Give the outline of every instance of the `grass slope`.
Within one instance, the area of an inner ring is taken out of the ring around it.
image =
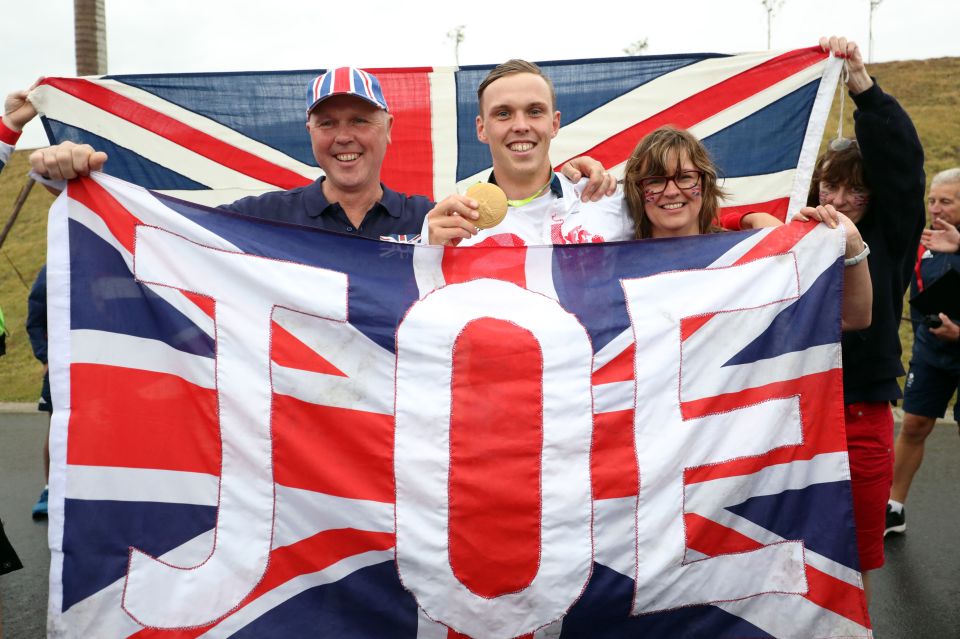
[[[54,198],[41,187],[35,186],[5,244],[0,251],[0,307],[4,312],[9,333],[7,355],[0,359],[0,401],[32,401],[39,396],[41,365],[33,358],[24,328],[28,289],[45,258],[46,213]],[[897,97],[914,120],[926,152],[925,166],[928,178],[937,172],[960,164],[960,80],[960,58],[942,58],[920,61],[901,61],[872,65],[868,68],[887,92]],[[10,163],[0,176],[0,218],[5,222],[24,183],[27,170],[27,152],[16,152]],[[828,122],[825,139],[836,135],[839,106],[836,102]],[[853,102],[846,97],[844,132],[853,133]],[[912,335],[908,323],[900,326],[906,361],[909,357]]]
[[[7,329],[7,354],[0,359],[0,401],[33,401],[39,398],[43,367],[33,356],[25,329],[27,295],[37,273],[45,260],[46,244],[46,214],[55,198],[41,186],[35,185],[0,251],[0,306],[3,310]],[[28,152],[16,152],[0,176],[0,218],[5,225],[9,218],[17,197],[24,185],[28,171]]]

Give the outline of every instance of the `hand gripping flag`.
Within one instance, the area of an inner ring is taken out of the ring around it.
[[[763,210],[783,218],[805,204],[809,182],[841,65],[816,48],[783,52],[762,52],[738,55],[694,54],[540,63],[555,84],[562,128],[550,148],[554,166],[588,153],[618,174],[641,136],[666,123],[686,128],[703,141],[720,169],[729,197],[724,203],[724,215]],[[50,142],[73,140],[109,153],[106,172],[145,187],[207,205],[229,203],[243,196],[304,185],[320,176],[304,128],[304,90],[319,70],[310,71],[109,76],[85,78],[47,78],[31,98],[41,111]],[[485,179],[490,167],[489,153],[476,136],[477,86],[493,65],[459,68],[374,69],[395,118],[381,180],[395,190],[440,199]]]
[[[841,233],[815,224],[669,240],[556,246],[447,249],[371,241],[245,218],[156,194],[101,174],[72,182],[51,213],[49,267],[52,384],[57,408],[52,423],[50,636],[67,638],[368,637],[408,639],[588,637],[763,638],[871,637],[855,547],[842,412],[839,309],[843,245]]]

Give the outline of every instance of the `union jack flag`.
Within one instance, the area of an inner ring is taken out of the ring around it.
[[[647,132],[667,123],[686,128],[702,139],[720,168],[729,197],[724,203],[723,214],[760,210],[783,218],[803,205],[840,68],[817,48],[782,52],[762,52],[738,55],[694,54],[539,63],[555,84],[562,128],[551,147],[551,161],[558,167],[573,157],[589,154],[619,174],[637,141]],[[133,75],[81,78],[48,78],[31,98],[43,115],[50,142],[69,140],[88,143],[111,156],[105,171],[124,180],[181,198],[210,205],[228,203],[247,195],[305,185],[320,176],[304,129],[304,89],[320,70],[296,72]],[[373,69],[396,118],[381,179],[395,190],[440,199],[485,178],[490,168],[490,155],[475,135],[476,88],[493,65],[452,68]]]
[[[486,638],[607,637],[871,637],[854,539],[842,410],[839,307],[843,245],[841,232],[810,224],[671,240],[514,248],[451,248],[383,243],[246,218],[160,195],[100,173],[71,183],[51,213],[48,276],[54,416],[52,430],[50,635],[69,638],[306,637]]]

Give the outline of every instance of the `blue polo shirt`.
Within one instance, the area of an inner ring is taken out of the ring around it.
[[[960,343],[942,340],[930,333],[929,328],[922,320],[922,315],[915,308],[911,307],[911,319],[916,330],[911,362],[918,362],[948,370],[960,372]],[[960,254],[932,252],[927,250],[920,261],[920,273],[924,285],[928,286],[943,275],[951,268],[960,270]],[[916,296],[919,292],[916,275],[911,282],[911,296]],[[950,318],[956,322],[960,318]]]
[[[231,204],[223,205],[219,208],[262,219],[284,222],[346,234],[353,234],[373,239],[390,238],[408,239],[419,234],[426,214],[433,208],[434,202],[424,196],[411,196],[391,190],[381,183],[384,195],[366,214],[359,227],[354,226],[339,203],[330,203],[324,196],[321,185],[323,177],[309,185],[284,191],[269,192],[261,195],[245,197]]]

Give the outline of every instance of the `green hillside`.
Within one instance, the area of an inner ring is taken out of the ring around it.
[[[42,367],[33,357],[25,329],[26,301],[29,289],[45,259],[46,243],[46,215],[54,199],[42,186],[35,184],[0,252],[0,306],[3,310],[8,331],[6,356],[0,358],[0,401],[32,401],[39,398]],[[11,161],[0,175],[0,217],[5,225],[10,215],[17,197],[24,185],[28,168],[28,151],[14,153]]]
[[[33,401],[39,394],[41,367],[32,357],[24,326],[28,289],[44,260],[45,247],[46,213],[54,198],[38,185],[33,190],[0,254],[0,305],[5,315],[9,334],[7,355],[0,359],[0,401]],[[915,121],[926,151],[926,169],[928,177],[941,170],[960,164],[960,62],[960,58],[943,58],[931,60],[895,62],[873,65],[869,68],[887,92],[897,96]],[[0,177],[0,218],[5,223],[25,180],[28,152],[17,152]],[[827,137],[835,136],[838,106],[834,105],[833,113],[827,127]],[[852,102],[848,100],[845,113],[848,123],[844,125],[844,132],[852,132]],[[907,352],[911,338],[905,323],[901,331]]]

